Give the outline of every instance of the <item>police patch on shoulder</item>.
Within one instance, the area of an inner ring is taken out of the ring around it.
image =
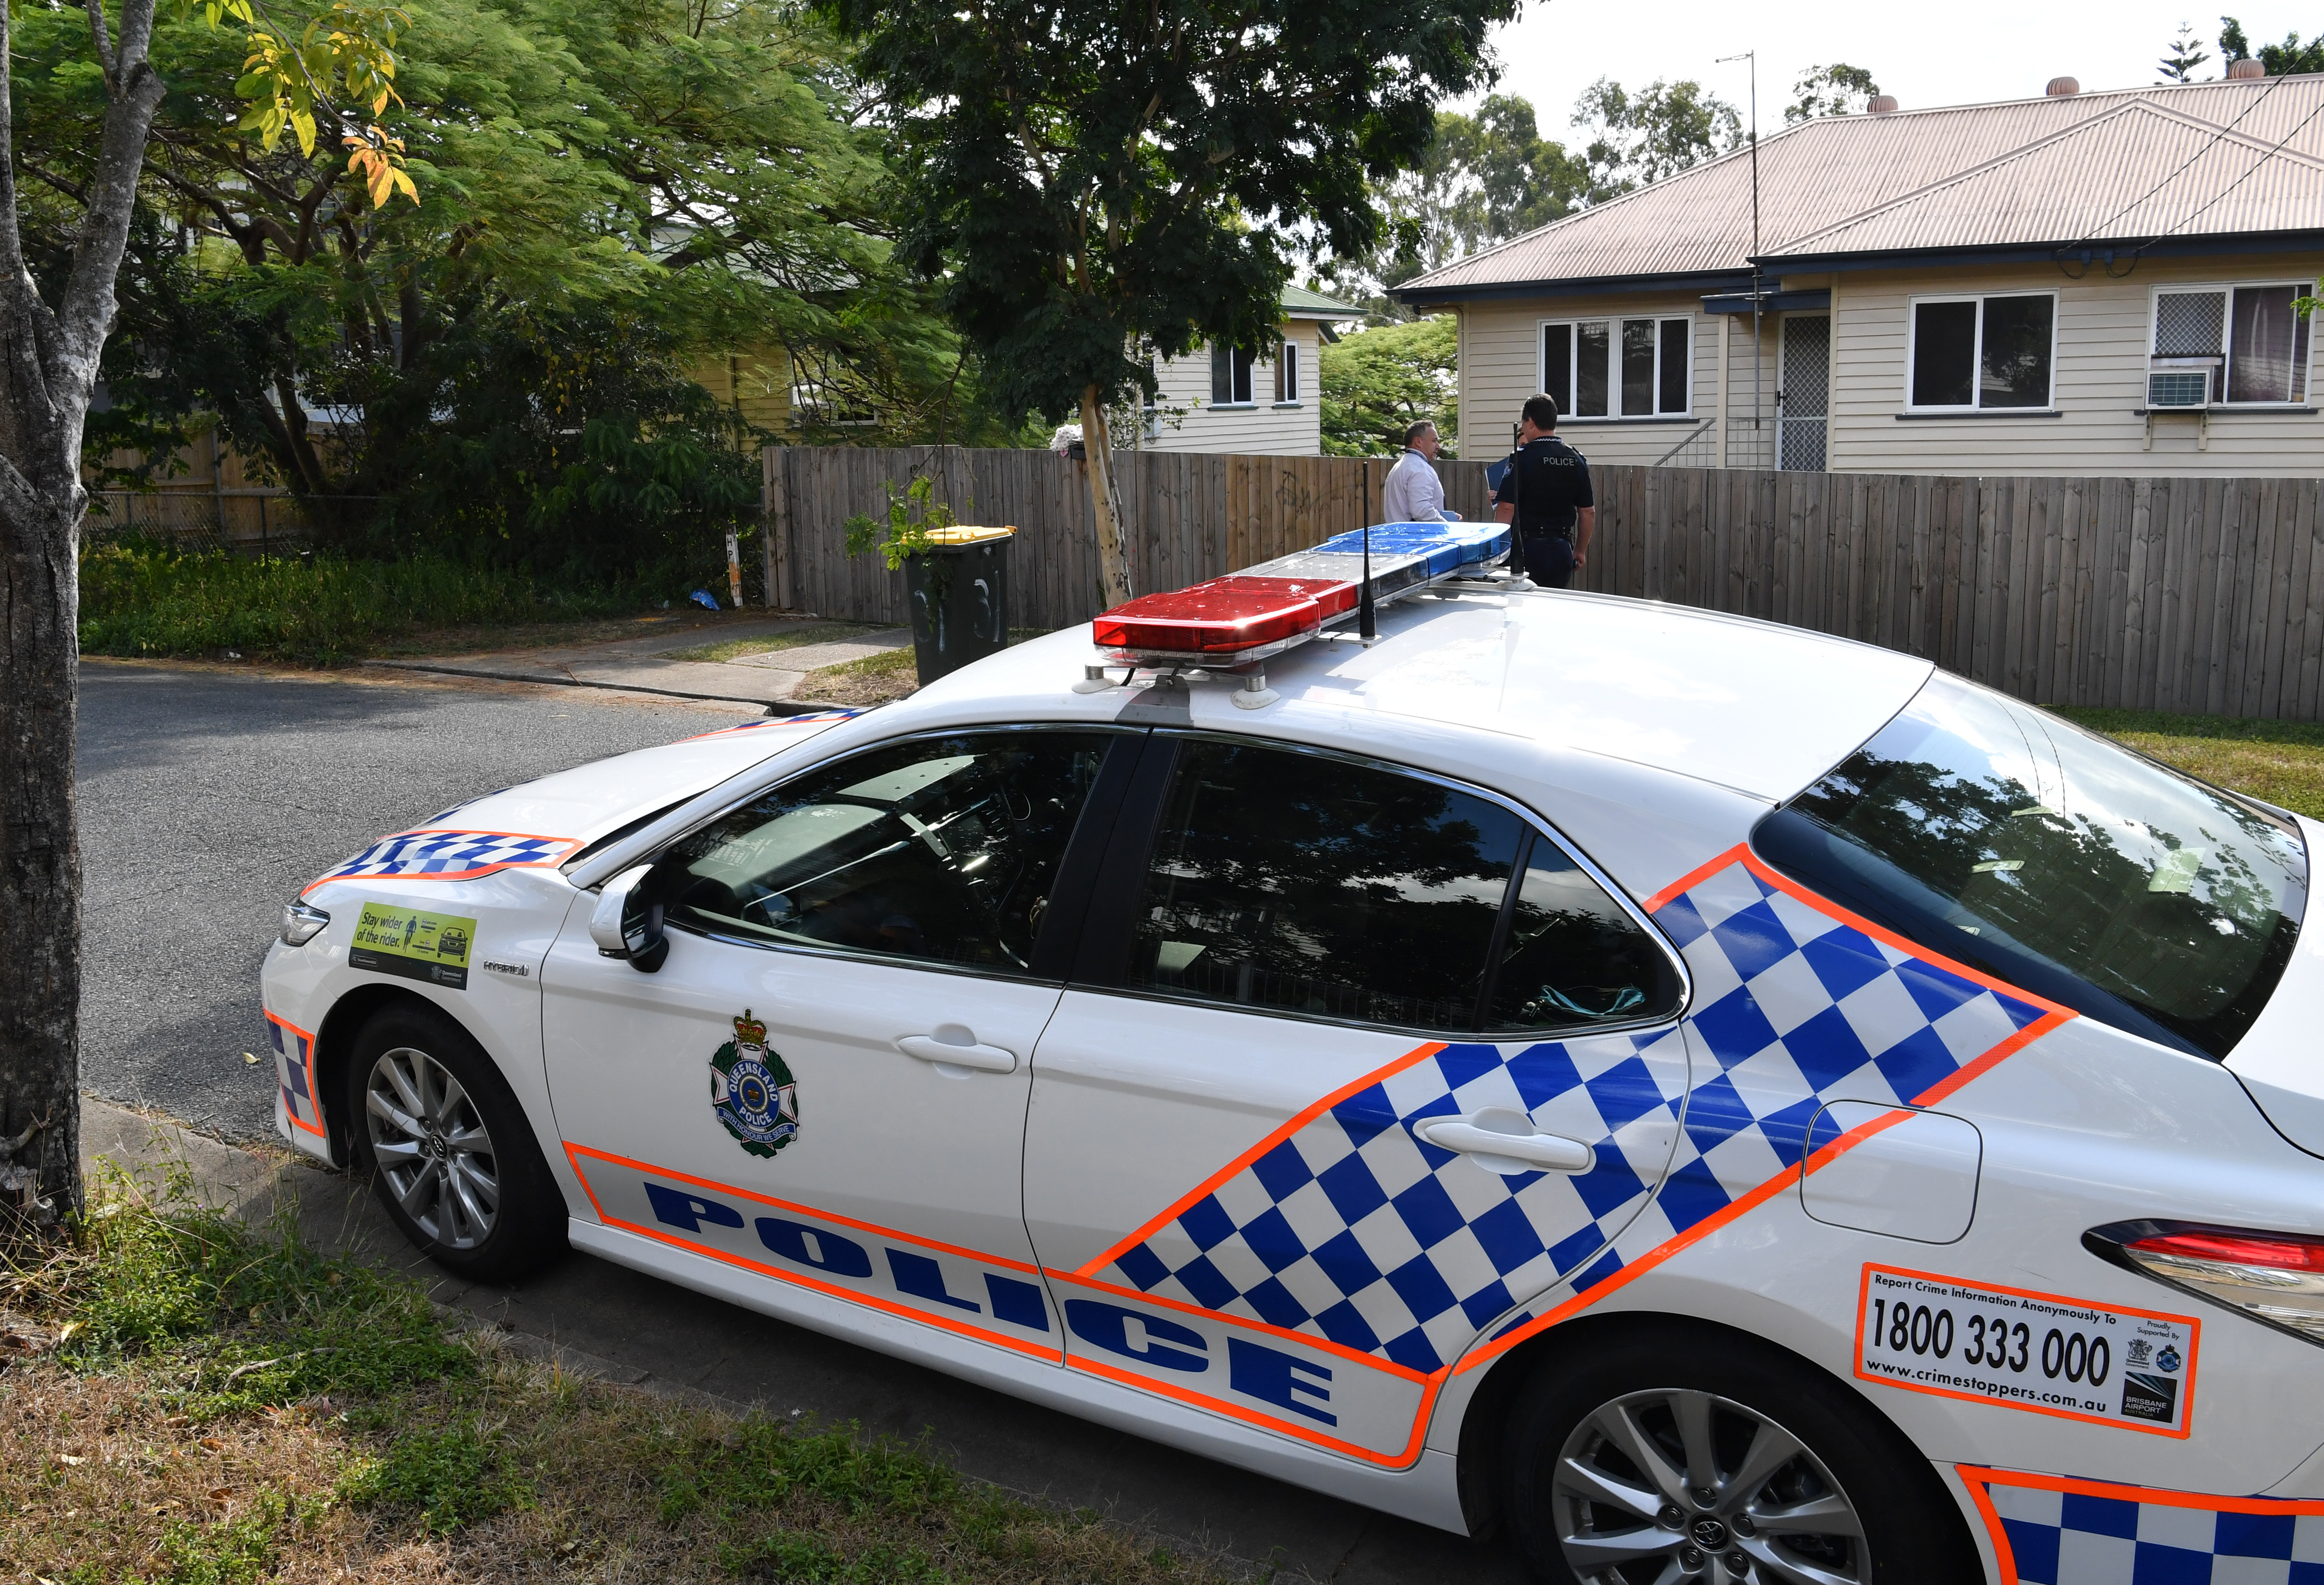
[[[766,1046],[767,1027],[748,1010],[733,1020],[735,1038],[721,1046],[711,1061],[711,1098],[715,1116],[749,1155],[772,1157],[798,1136],[799,1126],[796,1080],[781,1057]]]

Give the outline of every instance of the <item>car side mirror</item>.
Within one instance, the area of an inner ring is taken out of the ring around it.
[[[640,865],[611,879],[603,887],[591,916],[590,933],[602,955],[624,960],[641,972],[657,972],[668,955],[669,946],[662,904],[649,898],[646,883],[654,870],[652,865]]]

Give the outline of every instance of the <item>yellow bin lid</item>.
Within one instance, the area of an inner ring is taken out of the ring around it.
[[[986,527],[962,525],[927,530],[927,537],[933,544],[954,547],[968,546],[1013,536],[1017,530],[1014,526]]]

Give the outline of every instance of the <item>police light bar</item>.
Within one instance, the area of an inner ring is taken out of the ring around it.
[[[1279,653],[1316,635],[1325,622],[1354,609],[1358,594],[1353,581],[1233,575],[1205,581],[1181,590],[1140,596],[1100,614],[1093,622],[1093,641],[1120,663],[1235,668]]]

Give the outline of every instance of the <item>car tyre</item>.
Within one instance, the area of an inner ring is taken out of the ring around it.
[[[1780,1350],[1724,1329],[1642,1321],[1574,1341],[1572,1366],[1554,1359],[1526,1380],[1512,1407],[1505,1445],[1508,1523],[1513,1539],[1537,1576],[1558,1585],[1637,1585],[1669,1578],[1703,1585],[1766,1585],[1810,1578],[1862,1585],[1953,1585],[1984,1576],[1959,1510],[1926,1459],[1891,1424],[1826,1373]]]
[[[401,1001],[374,1013],[356,1036],[346,1072],[345,1116],[349,1126],[351,1166],[370,1176],[386,1214],[414,1245],[441,1266],[475,1279],[505,1285],[540,1268],[566,1251],[567,1213],[562,1194],[546,1166],[523,1109],[489,1056],[456,1021],[434,1008]]]

